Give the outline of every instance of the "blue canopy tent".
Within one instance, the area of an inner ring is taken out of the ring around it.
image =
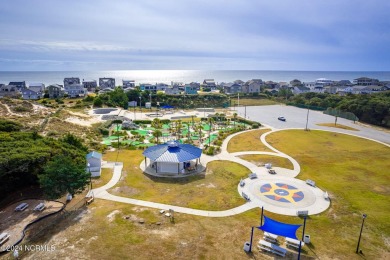
[[[175,107],[169,105],[165,105],[160,108],[165,109],[171,109]]]
[[[294,239],[299,240],[296,235],[297,230],[303,225],[292,224],[282,223],[265,216],[263,213],[264,209],[262,206],[261,217],[261,223],[259,227],[255,227],[257,228],[266,232],[285,237]],[[251,252],[252,247],[253,235],[254,227],[252,227],[251,235],[250,239],[250,243],[246,242],[245,245],[248,245],[248,251],[245,246],[244,251]],[[303,239],[305,231],[306,221],[306,216],[304,219],[302,238]],[[301,243],[299,246],[299,250],[298,259],[300,259],[301,247]],[[263,217],[264,219],[264,226],[263,223]]]
[[[264,225],[257,227],[259,229],[273,234],[298,240],[296,233],[299,227],[303,226],[302,225],[288,224],[276,221],[268,217],[264,216]]]

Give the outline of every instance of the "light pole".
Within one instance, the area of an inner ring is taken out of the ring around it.
[[[149,94],[150,100],[150,109],[152,109],[152,98],[151,100],[152,94],[151,93]]]
[[[139,96],[140,102],[140,106],[141,118],[142,120],[142,113],[141,100],[141,96]]]
[[[308,131],[308,123],[309,113],[309,109],[308,107],[307,113],[307,117],[305,131]]]
[[[358,242],[356,250],[356,253],[359,253],[359,248],[362,232],[365,219],[367,216],[367,214],[363,214],[362,217],[362,221],[360,233]]]

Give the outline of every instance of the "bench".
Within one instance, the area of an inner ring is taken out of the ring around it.
[[[250,201],[250,199],[248,195],[246,193],[242,192],[242,197],[248,201]]]
[[[300,211],[297,211],[297,216],[308,216],[309,212],[308,210],[304,210]]]
[[[290,238],[286,238],[286,247],[292,247],[296,249],[300,249],[299,248],[301,242],[301,247],[304,246],[305,243],[299,240],[294,239]]]
[[[314,181],[309,179],[306,180],[306,184],[307,184],[313,187],[316,187],[316,185]]]
[[[324,194],[324,198],[325,200],[329,200],[329,196],[327,192],[325,190]]]
[[[94,201],[94,197],[90,197],[86,199],[86,205],[88,205]]]
[[[10,235],[7,233],[1,233],[0,236],[0,245],[1,245],[7,241],[9,239]]]
[[[257,174],[256,173],[252,173],[250,174],[249,175],[249,179],[256,179],[257,178]]]
[[[285,257],[287,250],[269,242],[262,240],[260,240],[258,244],[258,248],[262,250],[263,250],[276,254],[280,256]]]
[[[22,203],[18,205],[15,209],[15,211],[24,211],[29,205],[26,203]]]
[[[46,207],[44,203],[39,203],[34,209],[34,211],[43,211],[45,208]]]

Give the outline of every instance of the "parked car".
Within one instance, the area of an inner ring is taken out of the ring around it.
[[[282,121],[286,121],[285,117],[281,117],[283,116],[279,117],[278,116],[278,120]]]
[[[272,174],[276,174],[276,171],[271,169],[270,170],[269,168],[268,173]]]
[[[252,173],[250,174],[249,175],[249,179],[256,179],[257,178],[257,174],[256,173]]]

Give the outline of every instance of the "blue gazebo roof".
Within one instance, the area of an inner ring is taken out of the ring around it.
[[[91,151],[93,152],[88,153],[86,156],[87,159],[94,158],[100,159],[102,158],[102,154],[95,151]]]
[[[195,159],[200,158],[202,151],[201,149],[189,144],[180,144],[174,141],[172,141],[167,143],[150,147],[146,149],[143,153],[144,156],[148,158],[152,161],[159,162],[172,162],[177,163],[189,161]]]

